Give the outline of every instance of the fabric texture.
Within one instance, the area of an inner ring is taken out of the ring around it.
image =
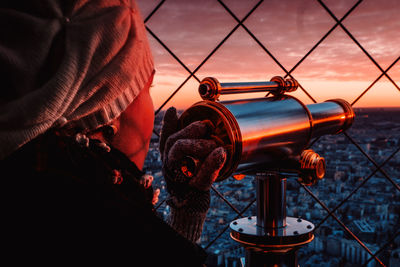
[[[1,83],[0,106],[0,160],[37,136],[54,127],[77,130],[91,130],[107,123],[118,116],[135,98],[154,72],[153,61],[148,42],[144,25],[136,3],[128,0],[99,0],[93,1],[83,0],[67,1],[57,0],[23,1],[5,0],[0,2],[0,77]]]
[[[206,257],[205,251],[199,246],[182,237],[156,214],[151,203],[153,189],[144,187],[139,180],[143,173],[122,153],[112,147],[105,149],[97,140],[60,136],[50,131],[25,145],[0,162],[0,168],[2,176],[1,197],[2,223],[1,238],[3,261],[19,265],[57,266],[61,265],[114,266],[201,266]]]
[[[185,237],[193,242],[197,242],[201,236],[202,231],[207,212],[210,206],[210,189],[212,184],[216,179],[226,160],[226,151],[212,138],[212,134],[214,127],[211,121],[197,121],[192,123],[183,129],[179,129],[177,113],[175,108],[171,107],[166,112],[163,121],[160,139],[160,150],[163,162],[163,173],[167,186],[169,196],[167,203],[171,208],[171,212],[167,221],[175,230]],[[183,160],[187,155],[198,162],[194,169],[191,177],[183,173],[182,168],[182,164]]]

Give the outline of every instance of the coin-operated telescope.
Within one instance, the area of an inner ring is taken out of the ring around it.
[[[306,105],[294,97],[284,94],[296,90],[298,86],[298,81],[275,76],[266,82],[220,83],[214,78],[204,78],[199,87],[199,93],[203,100],[193,105],[181,114],[179,121],[182,128],[195,121],[210,120],[216,128],[212,137],[227,150],[227,159],[216,181],[220,181],[232,176],[237,178],[247,174],[256,175],[257,215],[230,222],[231,237],[246,248],[246,266],[297,266],[297,250],[303,245],[313,241],[314,224],[305,220],[286,216],[286,178],[298,177],[300,182],[306,185],[312,185],[325,176],[325,159],[307,147],[313,139],[329,134],[337,134],[351,127],[355,115],[350,104],[342,99],[334,99],[319,103]],[[246,93],[250,92],[269,92],[272,97],[266,97],[226,101],[218,101],[220,95]],[[197,160],[188,156],[182,163],[182,170],[188,177],[196,172]]]

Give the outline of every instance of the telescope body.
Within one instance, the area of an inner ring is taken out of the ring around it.
[[[214,130],[209,137],[213,139],[227,151],[227,157],[216,181],[224,180],[232,175],[238,180],[248,173],[256,176],[257,216],[236,219],[230,224],[231,238],[243,245],[246,249],[246,266],[298,266],[296,250],[314,239],[314,225],[306,220],[286,216],[286,180],[295,172],[299,182],[304,185],[311,185],[324,177],[326,167],[324,158],[307,148],[312,140],[328,134],[337,134],[349,128],[354,120],[354,111],[349,103],[340,99],[334,99],[319,103],[306,105],[294,97],[283,94],[297,90],[298,84],[296,80],[275,76],[270,81],[260,82],[221,83],[213,77],[208,77],[202,80],[199,87],[199,93],[203,100],[196,103],[182,113],[179,119],[179,126],[183,128],[196,121],[210,120],[214,126]],[[274,96],[258,98],[226,101],[217,101],[221,95],[245,93],[250,92],[266,92]],[[186,154],[181,165],[181,171],[187,178],[194,177],[200,160]]]
[[[307,105],[295,98],[287,95],[280,96],[217,102],[206,100],[195,103],[180,116],[180,127],[183,128],[195,121],[210,120],[215,126],[214,138],[222,142],[227,152],[227,160],[217,180],[223,180],[235,173],[244,174],[262,167],[274,165],[280,162],[298,159],[303,150],[307,147],[311,140],[326,134],[336,134],[350,127],[354,118],[354,113],[350,104],[340,99],[329,100],[325,102]]]
[[[319,103],[306,105],[294,97],[284,94],[297,89],[298,83],[294,78],[285,79],[276,75],[270,81],[256,82],[222,83],[210,76],[202,80],[199,87],[199,93],[203,100],[196,103],[182,113],[179,119],[180,128],[183,128],[196,121],[210,120],[215,128],[210,137],[227,150],[227,158],[216,181],[222,181],[232,175],[238,180],[248,173],[256,176],[257,216],[236,219],[230,225],[232,239],[238,242],[246,248],[246,266],[297,266],[297,250],[302,246],[312,241],[314,237],[314,225],[306,220],[286,216],[286,181],[294,172],[302,185],[312,185],[324,177],[326,168],[324,158],[307,148],[312,140],[328,134],[337,134],[347,129],[352,125],[355,115],[350,103],[340,99],[334,99]],[[225,101],[217,101],[221,95],[245,93],[266,91],[270,97]],[[199,160],[186,154],[181,166],[182,173],[189,178],[195,175]]]

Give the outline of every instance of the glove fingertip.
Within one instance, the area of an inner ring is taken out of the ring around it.
[[[164,115],[163,122],[160,135],[160,144],[159,149],[162,155],[164,150],[165,144],[169,136],[170,136],[177,131],[178,123],[177,111],[175,107],[171,106],[172,107],[168,108]]]
[[[172,118],[172,119],[176,117],[177,117],[177,111],[175,107],[172,106],[170,107],[166,110],[164,117],[164,121],[166,119]]]
[[[218,147],[211,152],[204,162],[198,174],[188,183],[202,191],[209,190],[213,182],[218,178],[219,172],[223,167],[227,158],[227,154],[226,150],[222,147]]]
[[[215,169],[218,169],[222,167],[222,166],[225,162],[227,157],[227,153],[224,147],[218,147],[212,151],[209,157],[211,162],[214,162]]]
[[[176,131],[177,129],[178,119],[177,112],[175,107],[170,107],[165,113],[164,115],[162,128],[162,132],[166,133],[166,134],[170,135]]]
[[[221,169],[222,169],[225,163],[227,157],[227,153],[225,149],[223,147],[219,147],[215,149],[214,149],[207,158],[205,162],[206,166],[208,166],[208,172],[210,176],[209,181],[210,179],[210,186],[217,178]]]

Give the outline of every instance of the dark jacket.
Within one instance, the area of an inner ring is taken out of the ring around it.
[[[2,231],[1,236],[3,260],[4,256],[11,257],[17,266],[20,261],[25,263],[57,266],[67,263],[76,265],[87,264],[92,267],[110,261],[113,267],[122,264],[129,266],[200,266],[205,259],[205,253],[201,248],[182,237],[157,216],[151,204],[152,190],[146,190],[138,183],[142,172],[120,152],[114,148],[107,152],[100,148],[97,140],[90,140],[89,148],[79,144],[71,137],[62,137],[50,132],[27,144],[0,163],[2,184],[1,188],[2,206],[1,211]],[[122,175],[122,183],[114,183],[116,171]]]

